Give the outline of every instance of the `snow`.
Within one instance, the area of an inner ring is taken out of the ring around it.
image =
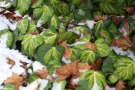
[[[115,88],[112,88],[107,85],[105,88],[105,90],[115,90]]]
[[[61,16],[57,17],[61,20],[63,17]]]
[[[91,29],[93,29],[95,22],[96,21],[91,20],[87,20],[86,22],[87,26]]]
[[[60,28],[64,28],[63,29],[65,28],[63,24],[64,23],[60,23]]]
[[[131,58],[135,63],[135,56],[132,51],[123,51],[122,48],[118,48],[117,46],[111,46],[111,49],[115,51],[118,55],[124,55]]]
[[[44,67],[40,62],[36,61],[32,64],[33,66],[33,72],[37,71],[38,70],[42,70]]]
[[[81,23],[81,22],[76,25],[85,25],[87,23]]]
[[[92,90],[100,90],[100,89],[96,81],[96,76],[94,74],[94,84],[92,88]]]
[[[58,74],[57,76],[56,71],[54,71],[52,75],[53,79],[54,78],[58,77]]]
[[[78,69],[80,70],[78,71],[83,73],[89,70],[86,69]]]
[[[12,22],[12,23],[8,20],[10,19],[8,19],[4,16],[0,15],[0,31],[6,29],[8,29],[8,25],[12,31],[16,29],[16,26],[18,22]]]
[[[6,9],[0,8],[0,12],[1,12]]]
[[[71,60],[69,59],[67,60],[63,55],[62,60],[62,61],[66,63],[67,64],[71,63]]]
[[[53,85],[52,90],[62,90],[62,84],[60,83],[55,82]]]
[[[124,36],[127,37],[128,35],[128,34],[125,28],[123,26],[122,28],[118,30],[121,32],[124,32]]]
[[[8,37],[8,33],[4,34],[0,37],[0,48],[4,48],[8,46],[6,44]]]
[[[79,30],[71,29],[69,29],[67,30],[75,33],[79,35],[80,34]]]
[[[19,12],[19,10],[14,11],[15,15],[14,14],[15,18],[17,16],[22,17]]]
[[[26,86],[28,87],[26,87],[21,86],[20,85],[19,90],[35,90],[38,86],[38,81],[35,81],[30,84]]]
[[[87,42],[83,41],[81,41],[71,44],[67,44],[67,46],[75,46],[81,44],[85,44]]]
[[[79,82],[80,77],[73,79],[72,81],[76,84],[80,83]]]
[[[39,90],[44,90],[44,89],[47,85],[48,84],[48,80],[42,79],[38,79],[38,83],[40,84]]]
[[[0,1],[0,7],[6,7],[10,5],[10,3],[5,4],[6,1]]]
[[[41,27],[42,25],[41,24],[42,22],[41,17],[37,22],[37,27]]]
[[[33,74],[32,69],[28,69],[28,73],[32,74],[32,72]]]

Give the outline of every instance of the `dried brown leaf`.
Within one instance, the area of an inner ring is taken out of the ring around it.
[[[129,14],[134,13],[134,9],[135,9],[134,7],[124,7],[126,8],[122,8],[129,13]]]
[[[71,52],[67,45],[66,41],[65,41],[61,43],[61,47],[62,45],[65,49],[64,53],[64,57],[67,59],[72,59],[72,57]]]
[[[12,65],[13,67],[15,64],[15,62],[11,59],[7,58],[8,62],[7,63]]]
[[[89,42],[88,41],[85,45],[84,49],[89,48],[93,51],[96,51],[96,44]]]
[[[119,80],[116,86],[116,90],[123,90],[127,87],[125,87],[125,83],[121,80]]]
[[[12,73],[12,76],[7,78],[4,82],[4,84],[11,83],[13,83],[18,89],[20,85],[21,86],[23,83],[22,84],[23,79],[24,78],[15,73]]]
[[[124,39],[118,39],[117,38],[116,43],[118,47],[124,49],[122,50],[128,49],[128,45]]]
[[[103,60],[101,58],[99,59],[94,63],[91,65],[91,70],[101,70],[103,62]]]
[[[68,77],[73,74],[77,74],[78,70],[78,66],[79,60],[77,60],[69,64],[65,65],[61,67],[56,70],[56,73],[59,77],[58,81],[60,81]]]

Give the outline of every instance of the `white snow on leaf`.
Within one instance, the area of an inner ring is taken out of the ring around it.
[[[1,12],[6,9],[0,8],[0,12]]]
[[[39,27],[43,26],[41,24],[42,22],[41,18],[37,21],[37,25],[35,26]]]
[[[32,72],[33,74],[32,69],[28,69],[28,73],[32,74]]]
[[[48,80],[42,79],[38,79],[37,82],[38,80],[38,84],[40,84],[39,90],[44,90],[44,89],[47,85],[48,84]]]
[[[0,31],[6,29],[8,29],[9,26],[12,31],[16,29],[16,26],[18,22],[13,21],[15,22],[9,22],[11,21],[4,16],[0,15]]]
[[[56,71],[54,71],[52,75],[53,79],[54,78],[58,77],[58,74],[57,76]]]
[[[94,84],[92,90],[100,90],[100,88],[97,83],[95,74],[94,76]]]
[[[79,80],[81,78],[79,77],[77,78],[76,78],[72,80],[75,84],[79,84]]]
[[[91,29],[93,29],[95,22],[96,21],[91,20],[87,20],[86,22],[87,26]]]
[[[75,46],[81,44],[85,44],[87,42],[83,41],[81,41],[71,44],[67,44],[67,46]]]
[[[78,69],[80,70],[78,71],[83,73],[89,70],[87,69]]]
[[[115,51],[118,55],[124,55],[131,58],[135,63],[135,56],[132,51],[123,51],[122,48],[118,48],[117,46],[111,46],[111,49]]]
[[[40,62],[36,61],[32,64],[33,66],[33,72],[37,71],[38,70],[42,70],[44,67]]]
[[[81,23],[81,22],[76,25],[85,25],[87,23]]]
[[[52,90],[62,90],[62,84],[60,83],[55,82],[53,85]]]
[[[69,29],[67,30],[75,33],[79,35],[80,34],[79,30],[71,29]]]
[[[19,10],[14,11],[15,15],[14,14],[15,18],[17,16],[22,17],[19,12]]]
[[[62,60],[62,61],[66,63],[67,64],[71,63],[71,60],[70,59],[66,59],[63,55]]]
[[[107,85],[105,88],[105,90],[115,90],[115,88],[112,88]]]
[[[5,4],[6,1],[0,1],[0,7],[6,7],[10,5],[10,3]]]
[[[6,48],[7,46],[6,42],[7,42],[8,37],[8,33],[4,34],[0,37],[0,48]]]
[[[121,32],[123,32],[125,37],[128,37],[128,34],[125,28],[123,26],[122,28],[118,30]]]
[[[19,90],[35,90],[38,86],[38,81],[35,81],[30,84],[26,86],[28,87],[26,87],[21,86],[20,85]]]

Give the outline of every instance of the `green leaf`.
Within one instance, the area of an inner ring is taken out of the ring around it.
[[[16,49],[16,41],[17,43],[19,33],[17,29],[15,30],[14,30],[12,34],[13,34],[13,42],[11,48],[12,49]]]
[[[135,78],[133,79],[132,80],[128,82],[128,85],[132,87],[135,86]]]
[[[51,27],[44,31],[42,35],[42,36],[44,39],[45,43],[53,44],[57,44],[56,43],[59,37],[56,33],[57,33],[55,28],[52,26]]]
[[[106,79],[103,73],[99,71],[90,70],[85,72],[84,72],[81,77],[79,81],[80,83],[82,80],[86,80],[89,82],[87,83],[89,86],[89,90],[104,90],[105,82],[106,84]]]
[[[114,75],[110,75],[108,78],[112,85],[113,84],[115,83],[119,80],[118,77]]]
[[[80,25],[82,26],[75,26],[73,29],[80,32],[80,33],[89,32],[90,32],[90,31],[89,27],[85,25]]]
[[[33,35],[27,36],[25,36],[23,41],[22,42],[22,46],[23,46],[25,51],[28,51],[31,56],[33,56],[35,49],[43,43],[43,39],[42,36],[37,34],[38,35],[32,36]]]
[[[53,60],[49,62],[47,66],[47,70],[48,70],[50,75],[57,69],[62,66],[60,61],[56,60]]]
[[[119,11],[115,5],[115,0],[110,1],[112,0],[106,0],[102,2],[100,2],[100,6],[105,13],[108,14],[119,14]]]
[[[61,3],[57,5],[57,8],[60,13],[64,15],[68,15],[69,13],[69,8],[67,4],[65,3]]]
[[[115,38],[117,38],[121,37],[121,35],[118,29],[117,30],[117,26],[113,23],[109,26],[109,30]]]
[[[28,27],[28,17],[26,17],[21,20],[21,21],[17,23],[17,28],[20,32],[21,34],[25,34]]]
[[[23,15],[27,12],[30,7],[31,3],[31,0],[18,0],[17,3],[17,7],[15,8],[19,9],[19,13],[22,15]]]
[[[57,60],[61,61],[62,59],[62,58],[64,51],[64,47],[58,45],[54,47],[52,44],[44,44],[38,48],[37,51],[35,58],[40,61],[43,65],[47,65],[50,60]]]
[[[106,41],[102,38],[98,38],[100,39],[97,39],[95,43],[97,47],[97,53],[99,53],[101,57],[105,57],[108,56],[111,51],[110,47],[106,44],[104,42]]]
[[[46,4],[51,6],[56,7],[56,4],[61,3],[61,0],[45,0],[45,2]]]
[[[76,48],[70,48],[72,57],[73,62],[74,61],[80,59],[81,54],[80,50],[81,51],[80,49]]]
[[[57,30],[58,29],[60,25],[60,21],[58,17],[54,14],[50,21],[50,26],[54,26]]]
[[[78,37],[79,36],[75,33],[70,31],[66,31],[62,33],[60,33],[60,39],[61,37],[62,41],[66,41],[67,39],[67,43],[71,44],[74,40],[74,39]]]
[[[37,74],[38,73],[34,73],[30,75],[27,81],[30,83],[31,83],[38,79],[39,78]]]
[[[79,40],[80,41],[82,41],[89,42],[91,38],[91,34],[88,33],[88,34]]]
[[[14,39],[13,40],[14,37],[12,33],[10,32],[8,32],[8,38],[6,43],[8,47],[11,47],[12,44]]]
[[[68,0],[76,6],[79,6],[82,2],[82,0]]]
[[[41,6],[43,2],[43,0],[37,0],[37,2],[32,5],[32,8],[36,8]]]
[[[29,22],[27,30],[27,34],[32,34],[30,33],[38,32],[37,27],[35,23],[35,21],[31,20],[30,21],[29,19],[28,24]]]
[[[135,65],[133,61],[131,60],[133,59],[129,59],[131,58],[124,56],[126,57],[122,56],[119,56],[117,59],[117,61],[114,65],[114,66],[116,69],[114,73],[114,74],[118,75],[119,79],[126,80],[131,80],[133,76],[134,72],[133,71],[135,70],[134,66],[135,68]]]
[[[99,55],[90,49],[85,49],[84,52],[83,50],[80,58],[82,63],[87,63],[88,61],[89,64],[93,64],[98,58],[99,60]]]
[[[15,85],[11,83],[7,83],[5,86],[4,90],[17,90],[16,86]]]
[[[33,16],[33,17],[37,19],[41,19],[42,21],[41,25],[45,24],[46,22],[50,20],[54,13],[54,11],[52,7],[51,6],[43,5],[42,7],[34,9]]]

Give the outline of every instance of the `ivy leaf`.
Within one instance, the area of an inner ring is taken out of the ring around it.
[[[89,42],[91,38],[91,34],[88,33],[88,34],[79,40],[80,41],[82,41]]]
[[[35,21],[31,20],[27,21],[29,22],[27,30],[27,34],[32,34],[30,33],[38,32],[37,27],[35,23]]]
[[[85,49],[84,52],[83,50],[80,58],[82,63],[87,63],[88,61],[89,64],[93,64],[98,58],[99,60],[99,55],[90,49]]]
[[[23,15],[27,12],[30,7],[31,3],[31,0],[18,0],[17,3],[17,7],[15,8],[19,9],[19,13],[22,15]]]
[[[90,32],[89,27],[85,25],[80,25],[82,26],[75,26],[73,29],[80,32],[80,33],[89,32]]]
[[[51,6],[43,5],[42,7],[34,9],[33,16],[33,17],[37,19],[41,19],[42,21],[41,25],[45,24],[46,22],[50,20],[54,13],[54,11],[52,7]]]
[[[42,36],[37,34],[38,35],[32,36],[33,35],[27,36],[25,36],[23,41],[22,42],[22,46],[23,46],[25,51],[28,51],[31,56],[33,56],[34,52],[37,47],[43,43],[43,39]]]
[[[133,76],[134,72],[133,72],[135,68],[134,69],[135,65],[133,61],[131,60],[133,59],[129,59],[131,58],[124,56],[126,57],[122,56],[119,56],[117,59],[117,61],[114,65],[114,66],[116,69],[114,73],[114,74],[118,75],[119,79],[126,80],[131,80]]]
[[[38,79],[39,78],[37,74],[38,73],[34,73],[29,76],[27,81],[30,83],[31,83]]]
[[[20,32],[21,34],[25,34],[28,27],[28,17],[26,17],[21,20],[21,21],[17,23],[17,28]]]
[[[35,58],[41,62],[42,64],[47,65],[50,60],[59,60],[59,62],[62,58],[64,51],[64,47],[58,45],[54,47],[52,44],[44,44],[37,49],[37,54],[36,52]]]
[[[47,0],[44,2],[48,5],[55,7],[57,5],[55,4],[61,3],[61,0]]]
[[[113,84],[117,82],[119,80],[117,76],[113,75],[111,75],[108,77],[108,81],[109,80],[111,84]]]
[[[103,73],[99,71],[90,70],[85,72],[84,72],[81,77],[79,81],[79,83],[84,80],[87,80],[89,82],[87,83],[89,86],[89,90],[104,90],[105,82],[106,84],[106,79]]]
[[[54,14],[50,21],[50,26],[54,26],[57,30],[58,29],[60,25],[60,21],[58,17]]]
[[[14,37],[12,33],[10,32],[8,32],[8,38],[6,43],[8,47],[11,47],[12,44],[14,39],[13,40]]]
[[[62,4],[58,4],[57,7],[58,11],[62,14],[64,15],[68,15],[69,13],[69,8],[67,4],[65,3],[60,3]]]
[[[81,54],[80,49],[76,48],[70,48],[71,53],[72,57],[73,62],[74,61],[80,59]]]
[[[48,70],[50,75],[57,69],[60,67],[61,67],[61,62],[57,60],[53,60],[49,62],[47,66],[47,70]]]
[[[67,39],[67,43],[71,44],[74,40],[74,39],[78,37],[79,36],[75,33],[70,31],[66,31],[62,33],[60,33],[60,39],[61,37],[62,41],[66,41]]]
[[[13,34],[13,42],[11,48],[12,49],[16,49],[16,41],[17,43],[19,33],[17,29],[15,30],[14,30],[12,34]]]
[[[17,90],[16,86],[15,85],[11,83],[7,83],[5,86],[4,90]]]
[[[100,2],[100,6],[105,13],[108,14],[119,14],[119,11],[115,5],[115,0],[111,1],[113,0],[106,0],[102,2]]]
[[[55,28],[52,26],[51,27],[43,32],[42,36],[44,39],[46,43],[55,44],[56,44],[57,41],[59,37],[58,36],[56,33],[57,33]]]
[[[82,3],[82,0],[68,0],[77,7],[78,6]]]
[[[135,78],[131,80],[128,82],[128,85],[132,87],[135,86]]]
[[[101,57],[105,57],[108,56],[111,51],[111,50],[107,44],[105,44],[105,40],[102,38],[98,38],[100,39],[97,39],[95,43],[97,47],[97,53],[99,53]]]
[[[41,6],[43,2],[43,0],[35,0],[38,2],[35,2],[32,6],[32,8],[36,8]]]

